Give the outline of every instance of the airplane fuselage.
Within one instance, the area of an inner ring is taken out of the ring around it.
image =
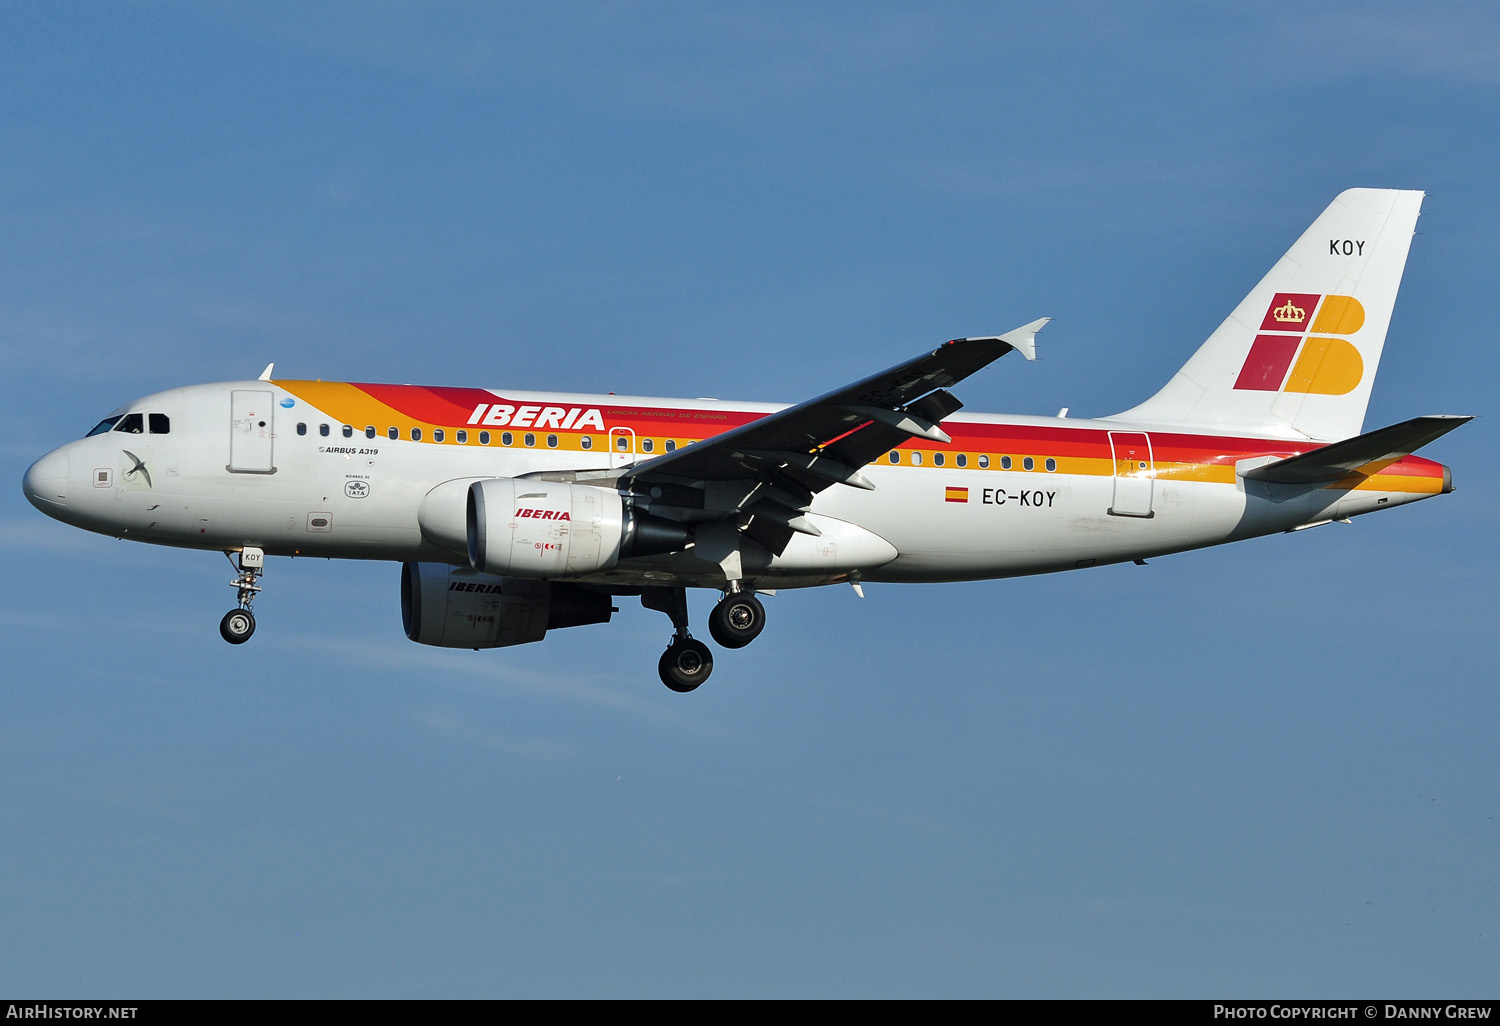
[[[26,487],[48,514],[76,526],[126,539],[203,549],[261,548],[268,554],[464,564],[462,506],[434,510],[433,490],[450,481],[456,498],[471,480],[609,471],[639,464],[785,408],[776,404],[287,381],[248,381],[173,389],[128,405],[112,428],[64,446],[33,468]],[[832,487],[817,494],[807,512],[819,535],[797,534],[784,553],[747,552],[745,580],[759,588],[811,586],[847,580],[929,582],[995,578],[1104,565],[1299,528],[1425,498],[1450,488],[1446,467],[1409,455],[1372,473],[1317,487],[1276,486],[1245,479],[1236,471],[1317,448],[1311,441],[1182,433],[1105,420],[958,414],[942,422],[951,444],[913,438],[860,470],[874,489]],[[723,586],[723,571],[691,550],[638,558],[575,579],[610,585]],[[136,413],[141,433],[119,430]],[[649,512],[649,493],[635,502]]]

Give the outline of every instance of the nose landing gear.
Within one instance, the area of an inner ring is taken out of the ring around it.
[[[229,583],[237,589],[238,607],[225,614],[220,623],[220,632],[225,641],[237,645],[249,640],[255,629],[255,620],[250,608],[255,596],[261,589],[258,580],[263,571],[264,553],[260,548],[247,546],[239,552],[237,564],[229,552],[225,554],[236,566],[237,576]]]

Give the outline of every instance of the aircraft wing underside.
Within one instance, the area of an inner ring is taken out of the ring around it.
[[[745,531],[779,555],[795,532],[820,533],[804,516],[815,494],[834,484],[873,489],[858,469],[912,437],[949,441],[938,424],[963,404],[946,389],[1015,349],[1034,360],[1034,337],[1048,319],[1043,318],[1001,336],[955,339],[912,360],[754,422],[629,468],[621,477],[651,513],[680,521],[717,520],[733,516],[749,516]]]

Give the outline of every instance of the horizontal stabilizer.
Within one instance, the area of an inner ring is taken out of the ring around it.
[[[1246,479],[1278,484],[1315,484],[1343,479],[1358,472],[1375,473],[1472,419],[1472,417],[1443,415],[1418,417],[1243,472]]]

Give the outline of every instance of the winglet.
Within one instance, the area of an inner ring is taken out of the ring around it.
[[[274,366],[274,362],[268,364],[257,380],[270,381]]]
[[[1050,317],[1043,317],[1002,335],[978,338],[965,339],[964,341],[982,341],[997,340],[1007,344],[1017,351],[1028,361],[1036,361],[1035,335],[1050,321]]]

